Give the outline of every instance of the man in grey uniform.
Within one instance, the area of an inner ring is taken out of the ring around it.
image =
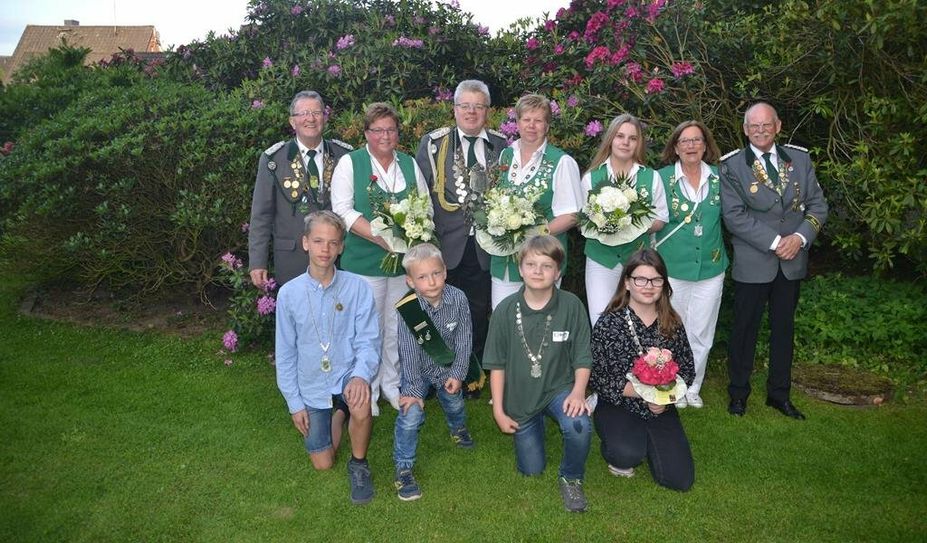
[[[316,91],[301,91],[294,96],[289,107],[289,123],[297,135],[293,140],[277,142],[261,154],[253,193],[249,235],[249,267],[252,283],[260,289],[268,279],[268,262],[272,239],[275,281],[281,286],[288,281],[306,271],[307,256],[300,243],[306,214],[322,209],[331,209],[330,194],[331,175],[339,158],[353,148],[349,144],[336,140],[323,140],[322,135],[326,121],[325,106],[321,96]]]
[[[781,129],[781,122],[774,108],[761,101],[748,108],[745,114],[743,129],[750,142],[746,148],[730,153],[721,159],[721,197],[724,223],[732,235],[734,258],[732,274],[735,283],[734,306],[734,323],[729,342],[729,413],[743,417],[750,390],[749,380],[753,369],[757,337],[764,309],[769,304],[770,354],[766,404],[789,417],[800,420],[806,418],[790,401],[791,369],[793,354],[794,316],[798,301],[800,280],[806,276],[809,250],[827,218],[828,208],[807,150],[793,145],[776,145],[775,140]]]

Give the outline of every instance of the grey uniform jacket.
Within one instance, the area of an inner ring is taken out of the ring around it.
[[[438,175],[436,169],[443,168],[445,182],[443,193],[445,201],[455,205],[458,201],[454,179],[454,170],[455,150],[460,147],[457,127],[453,126],[435,130],[422,137],[418,149],[416,160],[429,187],[433,203],[436,232],[441,245],[442,255],[448,268],[453,270],[460,264],[472,225],[467,222],[466,215],[462,208],[452,211],[444,208],[438,196],[436,182]],[[490,170],[497,164],[500,153],[506,146],[506,138],[500,133],[486,129],[488,140],[484,140],[486,170]],[[484,270],[489,270],[490,256],[477,245],[477,254],[480,266]],[[448,150],[443,164],[439,164],[440,149],[446,141]]]
[[[307,214],[320,209],[331,209],[330,186],[332,172],[340,157],[352,149],[350,145],[336,140],[323,140],[323,168],[316,197],[309,188],[309,176],[300,156],[296,139],[287,142],[281,141],[264,151],[260,157],[253,194],[251,212],[249,236],[249,269],[267,269],[271,238],[273,242],[274,266],[273,275],[279,286],[304,272],[308,264],[308,258],[300,241],[304,226],[304,219]]]
[[[806,150],[790,145],[777,146],[781,188],[777,188],[768,178],[750,147],[731,153],[722,158],[720,167],[722,208],[724,224],[732,235],[734,255],[732,273],[734,280],[746,283],[771,283],[780,268],[787,279],[803,279],[807,273],[808,251],[827,218],[828,206],[816,177],[810,158]],[[808,241],[792,261],[780,260],[770,248],[777,235],[784,237],[793,233],[800,233]]]

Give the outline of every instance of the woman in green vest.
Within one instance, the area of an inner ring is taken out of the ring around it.
[[[586,256],[585,281],[590,319],[594,326],[616,291],[622,271],[622,263],[635,251],[650,246],[650,233],[661,229],[668,218],[660,175],[643,164],[646,160],[646,146],[642,125],[639,119],[629,114],[621,114],[612,120],[588,169],[582,178],[583,204],[587,201],[590,191],[606,183],[612,183],[620,176],[628,177],[641,198],[647,200],[653,210],[653,223],[649,230],[630,242],[615,246],[606,245],[595,239],[586,239],[584,252]]]
[[[724,274],[729,262],[722,239],[720,187],[716,164],[721,154],[710,132],[700,121],[689,120],[678,125],[667,142],[661,160],[668,165],[660,170],[669,210],[669,220],[665,228],[657,233],[655,246],[665,261],[673,294],[670,302],[682,319],[693,354],[696,376],[685,397],[678,401],[676,406],[700,408],[704,405],[700,394],[721,302]]]
[[[334,171],[331,184],[332,209],[343,218],[349,230],[341,259],[341,269],[360,275],[371,285],[379,318],[382,342],[381,361],[377,376],[371,384],[373,414],[379,414],[376,402],[381,393],[398,410],[400,376],[398,365],[397,314],[393,306],[408,290],[401,268],[394,273],[386,273],[379,265],[390,249],[383,237],[372,235],[370,222],[376,217],[373,202],[401,201],[411,192],[418,191],[427,195],[427,186],[422,173],[412,157],[396,151],[399,140],[399,116],[391,105],[384,103],[373,103],[368,106],[364,119],[365,146],[341,157]]]
[[[581,209],[580,176],[578,164],[571,156],[548,142],[546,137],[552,115],[549,98],[536,94],[529,94],[520,98],[515,107],[516,121],[520,137],[500,154],[499,165],[505,169],[505,176],[500,182],[500,186],[520,191],[535,187],[544,189],[539,201],[546,214],[547,226],[550,234],[556,236],[566,251],[567,243],[566,232],[576,224],[576,213]],[[492,282],[491,296],[493,309],[505,298],[519,291],[523,283],[515,260],[510,257],[492,256],[490,267]],[[561,276],[565,269],[565,262],[561,269]]]

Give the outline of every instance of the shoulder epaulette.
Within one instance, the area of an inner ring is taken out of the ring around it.
[[[722,157],[718,160],[722,162],[733,156],[738,153],[741,149],[736,149],[722,156]]]
[[[509,138],[505,134],[493,129],[486,129],[487,133],[494,135],[504,140],[506,140]]]
[[[331,139],[330,142],[349,151],[353,150],[355,148],[349,144],[340,140],[335,139]]]
[[[433,131],[428,134],[429,138],[433,140],[441,138],[445,136],[450,133],[453,127],[447,126],[449,127],[444,127],[437,129]]]
[[[800,146],[789,143],[787,144],[783,144],[783,147],[785,147],[801,151],[807,153],[809,153],[808,149]]]
[[[267,148],[264,152],[265,155],[271,156],[278,150],[287,142],[283,141],[280,141]]]

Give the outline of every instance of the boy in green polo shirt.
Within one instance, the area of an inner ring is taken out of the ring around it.
[[[440,249],[429,243],[412,246],[404,256],[402,263],[406,271],[406,282],[412,290],[395,305],[399,314],[398,333],[400,371],[399,412],[395,422],[394,438],[395,484],[399,499],[405,501],[415,500],[421,497],[421,490],[413,474],[419,430],[425,421],[425,397],[433,388],[442,407],[452,440],[458,447],[468,449],[475,445],[467,429],[462,385],[470,365],[472,345],[472,327],[468,300],[462,291],[445,283],[446,269]]]
[[[559,487],[564,506],[570,512],[585,511],[587,504],[582,485],[591,437],[591,423],[584,395],[591,369],[590,328],[585,308],[576,295],[555,288],[565,254],[557,238],[547,235],[528,239],[519,253],[519,271],[524,281],[520,291],[504,299],[493,312],[482,367],[489,369],[494,419],[503,433],[514,434],[517,471],[525,475],[538,475],[545,469],[544,435],[544,417],[549,416],[558,423],[563,440],[563,456],[559,470]]]

